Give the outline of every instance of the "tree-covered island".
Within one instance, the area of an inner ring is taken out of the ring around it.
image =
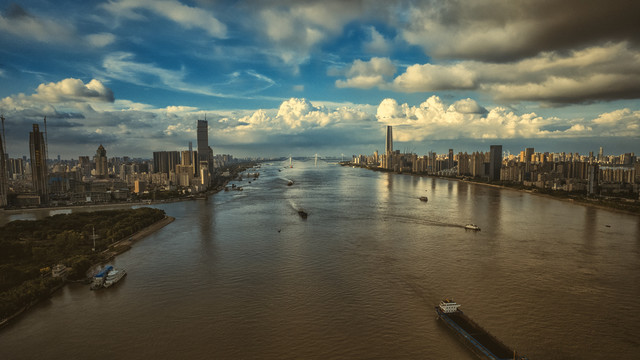
[[[9,317],[37,301],[50,296],[52,291],[63,284],[63,279],[51,276],[51,268],[60,263],[68,267],[67,278],[73,280],[80,280],[86,277],[86,273],[91,266],[107,260],[114,252],[104,251],[111,248],[119,241],[165,218],[165,211],[157,209],[144,207],[136,209],[114,210],[54,215],[41,220],[32,221],[24,220],[13,221],[0,228],[0,321]],[[94,230],[96,235],[94,249]]]

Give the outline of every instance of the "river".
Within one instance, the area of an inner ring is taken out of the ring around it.
[[[261,165],[259,178],[235,181],[244,191],[227,191],[202,200],[155,205],[177,220],[134,245],[131,250],[117,257],[111,264],[127,269],[128,276],[113,288],[90,292],[87,285],[70,284],[0,331],[0,359],[66,359],[71,358],[112,359],[166,358],[221,359],[469,359],[475,358],[436,317],[434,307],[442,298],[454,298],[468,315],[508,345],[533,359],[593,359],[634,358],[640,351],[640,306],[640,217],[569,203],[521,192],[435,178],[382,173],[321,162],[295,162],[291,169],[287,162]],[[462,225],[473,222],[483,229],[478,232],[465,230]],[[30,213],[0,220],[41,216]],[[306,220],[297,215],[300,208],[309,213]],[[417,199],[428,195],[428,203]]]

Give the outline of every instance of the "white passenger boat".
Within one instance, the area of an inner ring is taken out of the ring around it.
[[[106,278],[104,282],[104,287],[107,288],[113,285],[119,281],[125,276],[126,276],[126,271],[123,269],[116,269],[114,268],[108,273]]]
[[[480,227],[474,224],[467,224],[463,227],[466,229],[470,230],[479,231],[481,230]]]

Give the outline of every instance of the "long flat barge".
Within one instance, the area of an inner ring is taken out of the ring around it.
[[[526,356],[519,355],[479,325],[472,320],[458,308],[460,305],[451,300],[447,299],[440,302],[440,303],[435,309],[438,316],[476,356],[481,359],[500,360],[529,360]]]

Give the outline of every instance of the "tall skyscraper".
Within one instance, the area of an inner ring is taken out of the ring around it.
[[[385,154],[390,155],[393,153],[393,143],[392,126],[387,126],[386,142],[385,147]]]
[[[448,169],[452,169],[454,166],[454,156],[453,149],[449,149],[448,156]]]
[[[33,124],[33,130],[30,134],[30,139],[29,143],[30,145],[31,167],[33,186],[35,193],[40,196],[41,203],[48,203],[48,171],[46,161],[46,143],[43,134],[39,130],[38,124]]]
[[[527,148],[525,149],[524,162],[526,163],[530,163],[532,159],[532,155],[533,155],[535,151],[534,148]]]
[[[598,161],[602,161],[604,160],[603,157],[603,147],[600,147],[599,150],[598,157]]]
[[[7,159],[5,155],[4,142],[3,144],[4,136],[4,119],[2,116],[2,124],[3,126],[2,131],[0,134],[0,207],[4,207],[7,205],[8,185],[8,172]]]
[[[387,126],[386,138],[385,143],[385,153],[381,157],[381,164],[384,169],[393,169],[393,141],[392,126]]]
[[[500,175],[502,164],[502,145],[490,145],[490,154],[489,177],[489,181],[500,181]]]
[[[108,175],[108,169],[106,151],[102,144],[98,148],[94,157],[95,165],[95,173],[96,177],[101,178],[106,178]]]
[[[197,120],[197,149],[200,162],[201,161],[209,161],[208,156],[209,152],[208,151],[208,122],[205,120]]]

